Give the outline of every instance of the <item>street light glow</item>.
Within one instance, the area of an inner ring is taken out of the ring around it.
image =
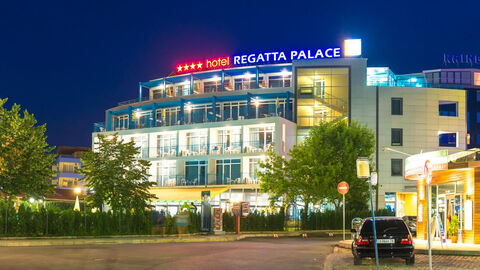
[[[81,188],[80,187],[76,187],[75,189],[74,187],[74,192],[77,196],[78,195],[81,193]]]

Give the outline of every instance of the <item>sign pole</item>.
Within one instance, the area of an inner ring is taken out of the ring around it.
[[[426,160],[424,167],[424,173],[427,190],[427,241],[428,249],[429,265],[429,269],[432,270],[432,259],[431,240],[431,189],[430,183],[432,178],[432,171],[431,164],[429,160]]]
[[[343,194],[343,203],[342,201],[343,205],[342,203],[343,213],[343,239],[345,242],[345,194]]]
[[[377,270],[379,269],[379,264],[378,251],[377,240],[376,231],[375,218],[373,202],[372,189],[371,176],[369,180],[370,198],[371,208],[372,218],[373,230],[374,242],[375,254],[376,266]]]
[[[339,183],[337,187],[337,191],[341,194],[342,194],[342,209],[343,217],[342,221],[343,221],[342,225],[343,229],[343,240],[345,240],[345,195],[349,190],[349,186],[347,182],[343,181]]]

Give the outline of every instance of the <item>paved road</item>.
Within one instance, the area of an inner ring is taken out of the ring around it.
[[[353,257],[350,250],[339,248],[335,248],[333,253],[327,256],[326,263],[326,269],[333,269],[338,270],[342,269],[349,270],[357,270],[375,269],[375,261],[370,259],[364,259],[361,266],[357,266],[353,265]],[[433,269],[480,269],[480,256],[457,256],[435,255],[432,257]],[[401,259],[380,259],[380,263],[381,269],[428,269],[428,256],[424,255],[416,254],[416,261],[414,266],[409,266],[405,265],[405,260]]]
[[[299,238],[263,239],[258,238],[232,242],[201,243],[150,244],[140,245],[85,246],[41,247],[0,247],[0,269],[65,269],[69,270],[82,269],[193,269],[239,269],[243,270],[250,269],[323,269],[324,261],[327,255],[333,252],[333,245],[338,242],[330,239],[312,238],[305,240]]]

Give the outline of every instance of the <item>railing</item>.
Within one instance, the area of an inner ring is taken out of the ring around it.
[[[253,174],[243,173],[237,172],[239,173],[232,173],[232,175],[220,174],[207,174],[199,176],[197,175],[179,175],[161,176],[157,176],[156,179],[157,186],[162,187],[192,186],[198,186],[221,185],[246,185],[259,184],[259,182]]]
[[[140,102],[140,101],[137,97],[136,99],[131,99],[126,101],[118,102],[118,106],[126,105],[135,103]],[[149,98],[147,95],[146,97],[142,97],[142,100],[141,101],[145,101],[149,100]]]
[[[105,124],[105,122],[97,122],[99,123],[94,123],[94,132],[102,132],[106,131]]]
[[[211,155],[233,154],[250,153],[262,153],[267,151],[274,146],[274,141],[245,141],[243,142],[224,143],[204,144],[195,144],[175,146],[175,145],[164,147],[152,147],[148,148],[148,153],[143,149],[142,153],[137,158],[146,158],[148,157],[153,158],[176,157],[194,156]]]

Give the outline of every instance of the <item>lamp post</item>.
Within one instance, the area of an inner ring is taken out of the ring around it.
[[[377,242],[376,229],[375,218],[372,193],[372,186],[370,171],[369,166],[369,162],[368,158],[364,157],[359,157],[356,161],[357,173],[357,177],[360,178],[366,178],[364,179],[370,178],[368,181],[369,183],[371,209],[374,241],[375,256],[376,266],[377,270],[379,269],[379,265],[378,250]]]
[[[427,239],[428,249],[429,265],[429,269],[432,269],[432,260],[431,239],[431,185],[430,185],[432,178],[432,166],[429,160],[426,160],[424,167],[424,173],[427,191]]]
[[[79,195],[82,193],[82,188],[78,187],[76,187],[74,188],[74,192],[76,195],[76,200],[74,208],[74,211],[80,211]],[[85,199],[83,199],[84,205],[84,230],[86,233],[86,206]]]

